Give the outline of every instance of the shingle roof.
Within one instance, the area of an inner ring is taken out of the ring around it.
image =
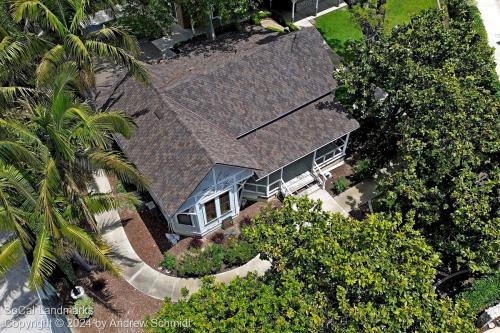
[[[225,164],[254,169],[260,177],[289,163],[323,145],[359,127],[355,120],[348,119],[338,104],[326,102],[334,97],[323,97],[335,88],[336,84],[331,75],[333,68],[330,50],[314,27],[278,37],[273,34],[258,32],[229,42],[222,48],[196,50],[167,62],[148,66],[151,77],[149,86],[144,86],[129,78],[124,79],[113,93],[113,109],[122,109],[129,115],[135,118],[138,128],[130,139],[117,138],[118,144],[127,156],[152,183],[150,190],[168,214],[174,214],[215,164]],[[108,82],[104,93],[109,93],[112,87]]]

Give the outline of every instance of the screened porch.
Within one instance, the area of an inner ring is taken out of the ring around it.
[[[346,135],[329,143],[283,167],[259,179],[254,176],[247,180],[243,188],[243,196],[268,198],[280,191],[286,195],[290,195],[305,186],[316,181],[323,186],[326,181],[325,174],[329,166],[333,165],[344,157],[348,142],[349,134]]]

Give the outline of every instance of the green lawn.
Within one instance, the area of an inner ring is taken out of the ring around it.
[[[359,40],[363,39],[363,34],[354,16],[350,11],[343,9],[331,12],[325,15],[321,16],[316,19],[316,27],[323,36],[326,41],[335,52],[342,56],[346,56],[346,42],[350,40]]]
[[[391,29],[395,26],[404,24],[409,22],[411,17],[417,14],[423,10],[429,9],[437,7],[437,0],[387,0],[385,7],[386,12],[385,13],[384,29],[386,33],[390,33]]]

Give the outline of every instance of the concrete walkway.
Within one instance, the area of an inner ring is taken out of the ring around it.
[[[307,195],[310,199],[315,200],[313,201],[319,200],[322,202],[322,206],[323,210],[339,213],[346,217],[350,216],[349,215],[347,211],[335,201],[333,197],[325,190],[320,188],[314,192]]]
[[[319,189],[306,195],[312,200],[322,200],[322,206],[323,210],[339,213],[345,216],[349,216],[349,212],[357,208],[377,196],[376,189],[376,183],[372,180],[366,180],[348,189],[344,192],[334,197],[324,189]]]
[[[331,7],[325,10],[318,12],[316,16],[310,16],[295,22],[293,24],[300,28],[306,27],[310,27],[314,26],[314,19],[318,17],[347,6],[347,3],[343,3],[338,6]]]
[[[363,204],[373,199],[377,196],[376,189],[376,185],[375,181],[371,180],[365,180],[350,188],[338,195],[333,198],[340,207],[347,212],[349,212],[358,208]]]
[[[500,77],[500,8],[500,0],[477,0],[476,4],[479,10],[486,30],[488,35],[488,42],[491,47],[495,48],[495,56],[497,76],[498,74]]]
[[[121,222],[120,217],[116,209],[96,216],[99,230],[103,238],[113,249],[113,261],[122,268],[122,277],[135,288],[145,294],[157,299],[163,299],[168,296],[173,302],[177,302],[181,297],[181,290],[186,287],[191,294],[197,291],[201,285],[200,279],[192,278],[179,278],[166,275],[154,269],[142,261],[130,244]],[[265,260],[261,260],[258,255],[243,266],[221,273],[215,275],[216,281],[228,283],[237,276],[245,276],[250,272],[255,272],[261,276],[271,267],[271,263]],[[107,193],[111,192],[111,186],[106,176],[102,173],[94,176],[98,193]]]
[[[191,39],[194,35],[192,29],[185,29],[177,24],[173,24],[171,28],[171,34],[158,39],[152,41],[153,46],[154,45],[161,51],[165,58],[170,58],[176,55],[171,49],[178,43]]]

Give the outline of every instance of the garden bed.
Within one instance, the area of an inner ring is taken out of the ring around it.
[[[73,325],[72,332],[81,333],[93,333],[99,331],[113,333],[139,333],[144,331],[141,328],[133,327],[112,327],[110,323],[131,322],[138,322],[143,320],[145,316],[158,311],[161,307],[163,302],[145,295],[134,288],[126,281],[121,278],[112,276],[108,273],[104,272],[91,272],[93,273],[80,272],[78,279],[76,284],[84,287],[85,293],[93,300],[93,315],[85,321],[81,321],[78,325],[73,324],[78,320],[74,315],[68,315],[68,319]],[[55,285],[61,300],[65,308],[71,308],[74,303],[70,295],[70,286],[60,280]],[[105,330],[97,325],[108,325]]]
[[[282,206],[280,201],[275,199],[268,202],[257,202],[251,203],[241,210],[239,216],[234,219],[230,227],[223,230],[218,230],[202,238],[186,237],[166,252],[163,259],[156,265],[162,267],[161,271],[166,274],[181,277],[198,277],[215,274],[227,271],[244,264],[248,262],[258,254],[253,245],[247,242],[241,234],[241,229],[250,224],[252,218],[256,216],[263,208],[269,205],[276,207]]]

